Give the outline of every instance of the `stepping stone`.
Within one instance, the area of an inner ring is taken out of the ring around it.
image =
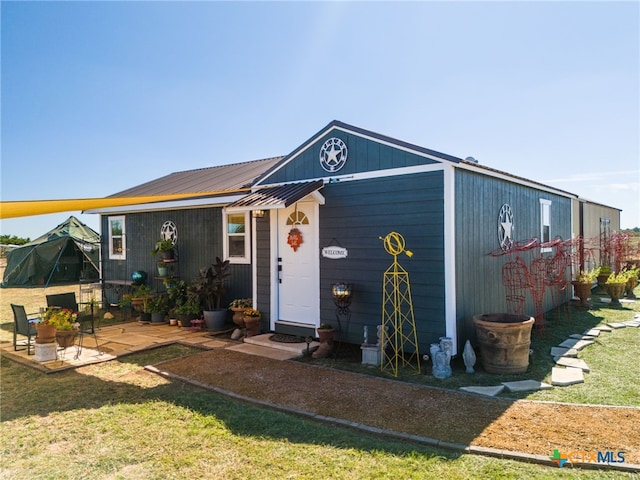
[[[583,370],[576,368],[568,368],[552,367],[552,385],[557,386],[566,386],[580,383],[584,383],[584,379]]]
[[[569,337],[569,338],[581,340],[592,340],[596,337],[594,336],[592,336],[583,334],[571,334]]]
[[[625,321],[627,322],[622,322],[628,327],[632,327],[636,328],[640,327],[640,321]]]
[[[553,388],[552,385],[542,382],[534,380],[522,380],[524,381],[502,382],[502,384],[511,392],[517,392],[547,389]]]
[[[614,329],[618,329],[625,328],[626,326],[624,323],[618,322],[607,323],[608,326]]]
[[[498,386],[477,386],[461,387],[459,389],[467,392],[479,394],[489,396],[496,396],[504,390],[505,386],[503,384]]]
[[[568,348],[573,348],[577,350],[580,350],[594,343],[593,341],[587,340],[567,339],[558,346]]]
[[[578,355],[578,351],[574,348],[552,347],[551,350],[551,355],[555,357],[577,357]]]
[[[576,358],[561,357],[555,360],[557,365],[558,365],[580,369],[585,372],[590,372],[590,369],[584,360]]]
[[[600,330],[596,328],[593,328],[583,332],[584,335],[594,337],[598,337],[600,333]]]
[[[601,325],[593,328],[596,329],[602,332],[611,332],[612,330],[612,328],[606,325]]]

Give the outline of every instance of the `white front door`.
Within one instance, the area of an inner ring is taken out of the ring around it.
[[[319,325],[319,258],[318,235],[318,203],[311,201],[306,202],[302,201],[288,208],[278,210],[278,236],[279,282],[278,302],[279,308],[279,320],[301,324],[315,327]],[[292,229],[297,229],[300,235],[292,234]],[[299,239],[303,240],[299,244],[295,241]]]

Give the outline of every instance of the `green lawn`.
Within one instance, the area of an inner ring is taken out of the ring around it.
[[[551,347],[557,346],[572,334],[579,334],[599,324],[632,320],[640,311],[640,302],[622,304],[622,308],[611,308],[602,299],[609,298],[605,295],[594,294],[593,307],[588,310],[564,306],[545,315],[545,329],[541,331],[534,330],[532,334],[530,365],[527,373],[515,375],[499,375],[486,373],[476,364],[476,374],[466,374],[462,358],[454,358],[451,363],[454,376],[443,380],[437,379],[430,375],[431,361],[423,362],[421,375],[410,369],[399,370],[398,379],[408,382],[451,389],[472,385],[488,386],[498,385],[502,382],[530,379],[551,383],[551,369],[555,364],[550,354]],[[629,352],[637,351],[640,340],[640,328],[625,328],[602,333],[593,344],[579,352],[579,358],[585,360],[591,371],[585,374],[585,383],[564,388],[557,388],[535,392],[501,393],[501,397],[524,399],[608,405],[640,406],[640,382],[634,381],[637,376],[637,363]],[[332,368],[336,368],[383,377],[394,378],[389,372],[381,372],[379,368],[361,365],[359,346],[350,352],[338,350],[338,359],[328,358],[319,360],[301,359]],[[640,295],[640,286],[635,290]]]
[[[294,478],[298,479],[383,478],[421,479],[438,477],[451,479],[480,478],[514,479],[519,478],[632,478],[619,473],[546,467],[484,457],[446,452],[314,422],[291,415],[257,408],[193,386],[167,380],[143,370],[143,365],[191,353],[191,348],[177,345],[129,356],[119,360],[56,374],[47,375],[2,358],[1,479],[132,479],[215,478],[236,479]]]
[[[194,386],[162,378],[144,370],[143,366],[199,351],[185,346],[174,345],[71,371],[46,375],[2,357],[1,364],[1,391],[0,478],[5,479],[254,479],[374,479],[378,478],[419,479],[429,478],[468,479],[483,478],[502,479],[531,478],[535,479],[634,478],[623,473],[548,467],[492,458],[448,452],[315,422],[287,414],[258,408]],[[635,373],[637,346],[640,330],[627,328],[607,334],[581,354],[592,369],[585,384],[533,394],[527,398],[595,403],[637,405],[640,397]],[[548,316],[546,334],[534,336],[532,366],[527,378],[547,379],[550,369],[549,348],[576,331],[581,331],[602,321],[629,319],[640,309],[636,304],[626,304],[624,309],[611,309],[596,301],[596,308],[588,312],[572,311],[571,323],[558,312]],[[453,388],[470,381],[459,369],[451,379],[433,384]],[[497,384],[503,377],[480,373],[473,375],[473,383]],[[406,374],[406,380],[424,383],[436,382],[431,376]],[[350,362],[327,360],[327,364],[336,367],[357,369],[362,367]],[[377,370],[364,368],[365,373],[379,374]]]

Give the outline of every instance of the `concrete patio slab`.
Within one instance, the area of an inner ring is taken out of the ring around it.
[[[557,386],[566,386],[575,384],[584,383],[584,377],[582,369],[567,367],[569,368],[553,367],[552,370],[552,385]]]
[[[597,337],[583,334],[572,334],[568,337],[570,338],[580,340],[593,340]]]
[[[505,388],[504,384],[497,386],[476,386],[460,387],[459,389],[470,393],[474,393],[487,396],[495,396],[501,393]]]
[[[551,350],[550,354],[554,357],[576,357],[578,356],[578,352],[577,350],[573,348],[557,347],[552,347]]]
[[[611,332],[613,329],[610,327],[606,325],[600,325],[593,328],[596,329],[602,332]]]
[[[559,357],[556,359],[554,359],[557,365],[568,367],[576,368],[580,369],[585,372],[591,372],[588,366],[584,360],[576,358]]]
[[[524,381],[502,382],[502,384],[511,392],[532,391],[536,390],[549,389],[553,388],[553,386],[549,384],[535,380],[522,380]]]
[[[300,352],[296,353],[290,351],[246,343],[241,344],[228,347],[228,350],[236,351],[248,354],[271,358],[279,360],[287,360],[302,356]]]
[[[592,328],[583,332],[583,335],[594,337],[598,337],[599,336],[601,332],[600,330],[596,328]]]
[[[568,339],[564,341],[559,345],[560,347],[571,348],[578,350],[580,350],[594,343],[593,341],[587,340]]]

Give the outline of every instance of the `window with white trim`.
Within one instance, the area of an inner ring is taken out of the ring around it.
[[[544,199],[540,199],[540,217],[541,221],[540,228],[540,242],[544,244],[544,243],[548,243],[551,239],[551,220],[550,209],[552,202],[549,200]],[[551,252],[553,248],[549,247],[541,248],[541,252]]]
[[[245,212],[223,213],[224,244],[223,249],[224,258],[229,260],[231,263],[242,264],[246,264],[250,263],[250,239],[249,235],[250,225],[249,211]]]
[[[126,260],[126,241],[125,216],[112,216],[108,218],[108,230],[109,252],[109,259],[118,260]]]

